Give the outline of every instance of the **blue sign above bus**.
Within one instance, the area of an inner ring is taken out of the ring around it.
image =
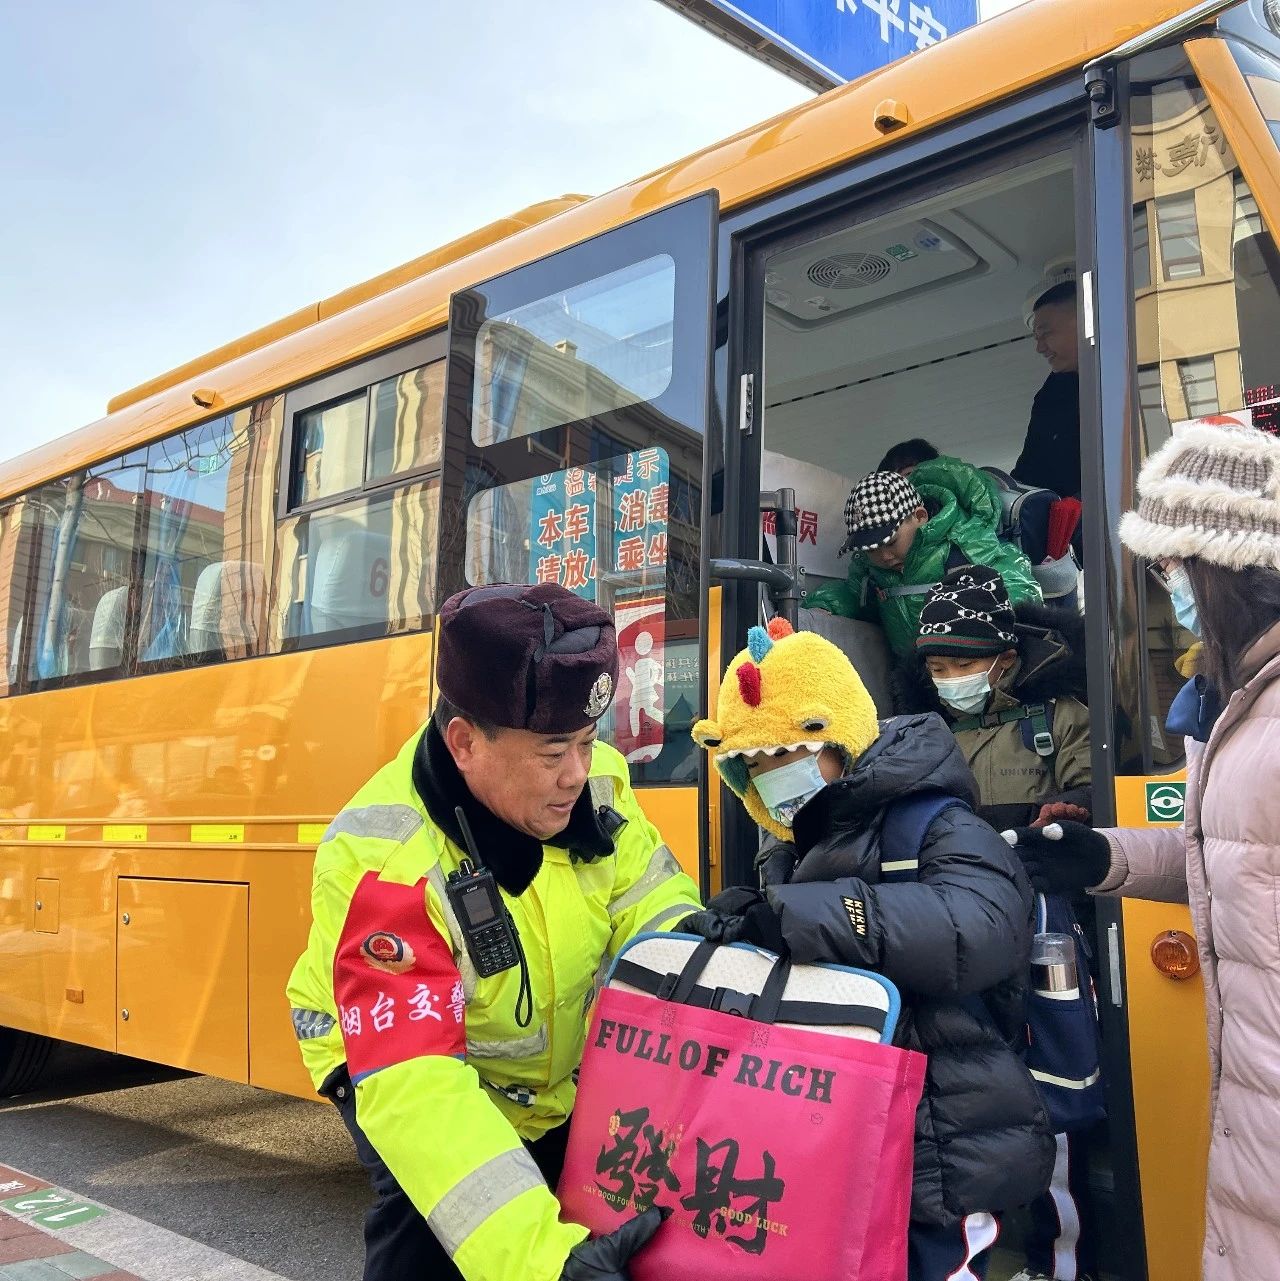
[[[663,0],[674,9],[763,60],[815,88],[822,89],[854,79],[899,58],[929,46],[979,21],[978,0]]]

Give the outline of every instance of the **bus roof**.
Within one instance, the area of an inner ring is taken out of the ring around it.
[[[1186,10],[1186,0],[1032,0],[1028,3],[594,199],[567,197],[529,209],[274,323],[112,400],[107,417],[0,465],[0,497],[8,497],[94,461],[116,455],[217,413],[225,412],[444,325],[451,293],[704,190],[718,189],[722,210],[741,206],[814,175],[1061,76]],[[888,97],[906,109],[908,124],[886,136],[874,124],[877,106]],[[196,391],[215,393],[211,404],[195,402]]]

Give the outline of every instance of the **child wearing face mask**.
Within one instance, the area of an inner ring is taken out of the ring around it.
[[[997,827],[1042,825],[1062,818],[1089,823],[1092,808],[1090,743],[1085,678],[1083,618],[1075,612],[1028,605],[1011,606],[1002,577],[983,565],[954,568],[930,593],[921,612],[914,657],[895,674],[895,697],[898,712],[939,711],[947,721],[978,782],[981,815]],[[1080,1281],[1095,1275],[1096,1237],[1088,1179],[1088,1130],[1055,1136],[1058,1153],[1051,1190],[1030,1204],[1024,1248],[1027,1265],[1012,1281]],[[1092,905],[1076,903],[1077,918],[1091,931]]]
[[[981,815],[999,829],[1046,822],[1055,817],[1087,822],[1092,811],[1089,715],[1085,700],[1084,624],[1078,613],[1030,604],[1012,606],[1002,576],[981,564],[955,567],[930,592],[921,611],[913,655],[895,674],[895,709],[902,713],[939,711],[948,723],[978,783]]]
[[[728,889],[675,928],[723,943],[748,942],[789,954],[798,963],[825,962],[874,969],[898,985],[903,997],[902,1043],[928,1055],[925,1091],[917,1116],[907,1281],[985,1278],[1002,1213],[1020,1205],[1049,1184],[1054,1150],[1045,1114],[1022,1056],[1026,1046],[1025,1003],[1030,970],[1032,892],[1000,836],[972,812],[978,797],[958,745],[939,716],[919,715],[878,722],[873,701],[845,654],[821,637],[774,620],[769,629],[751,628],[748,647],[731,661],[719,694],[715,719],[697,722],[692,733],[753,819],[775,839],[760,869],[761,889]],[[902,807],[926,804],[928,821],[912,849],[894,822]]]

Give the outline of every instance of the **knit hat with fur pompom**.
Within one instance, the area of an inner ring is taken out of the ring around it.
[[[1119,526],[1120,538],[1133,553],[1149,559],[1196,557],[1235,572],[1255,565],[1280,570],[1280,439],[1258,429],[1242,426],[1230,418],[1202,419],[1177,433],[1144,463],[1138,478],[1139,508],[1124,515]]]

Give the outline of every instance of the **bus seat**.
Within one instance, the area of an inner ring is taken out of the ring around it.
[[[890,678],[892,661],[882,628],[875,624],[831,614],[820,610],[803,609],[799,611],[800,628],[816,633],[836,645],[850,660],[874,700],[878,714],[882,717],[892,716],[893,712]]]
[[[314,550],[309,603],[309,633],[315,634],[386,623],[388,618],[389,535],[346,524],[326,530]]]
[[[90,632],[88,662],[88,670],[100,670],[118,666],[122,659],[129,589],[127,585],[110,589],[100,598],[94,610]]]
[[[188,653],[195,654],[228,651],[253,651],[257,642],[256,606],[262,597],[262,567],[253,562],[235,561],[218,561],[206,565],[200,572],[193,592],[188,637]]]

